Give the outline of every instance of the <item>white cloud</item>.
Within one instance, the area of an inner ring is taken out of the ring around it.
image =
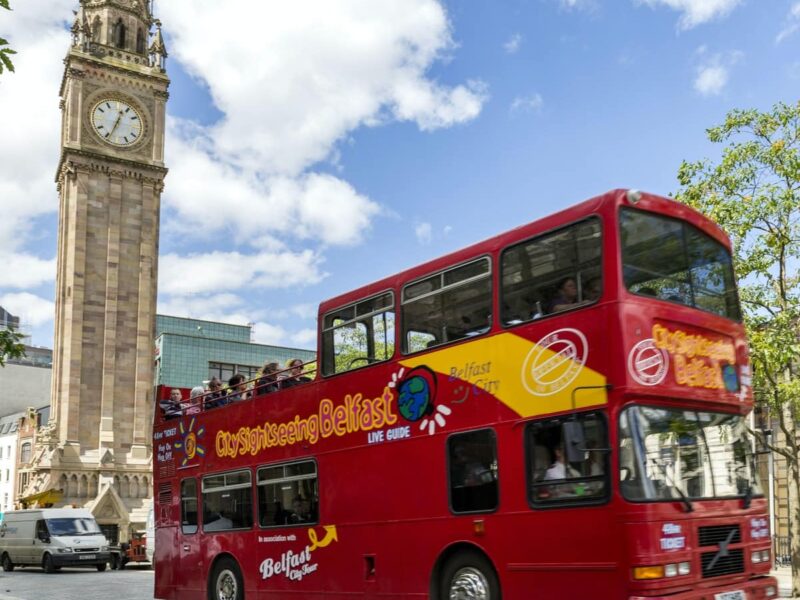
[[[0,265],[2,265],[2,278],[0,278],[0,289],[7,288],[21,289],[32,288],[54,280],[56,272],[56,259],[42,259],[27,253],[0,251]]]
[[[11,293],[0,295],[0,305],[14,315],[20,317],[23,328],[27,326],[37,327],[53,320],[54,318],[55,307],[53,302],[27,292],[20,293]]]
[[[16,69],[14,73],[4,72],[0,86],[0,130],[3,140],[14,140],[0,146],[0,262],[3,266],[3,277],[0,287],[25,289],[53,279],[55,275],[55,260],[43,260],[27,248],[41,236],[36,219],[57,211],[57,193],[53,178],[58,160],[60,124],[57,89],[53,83],[60,81],[63,70],[62,58],[70,40],[61,17],[71,15],[72,0],[42,0],[38,2],[13,2],[13,11],[0,10],[0,30],[9,37],[10,46],[18,52],[12,57]]]
[[[634,0],[640,4],[645,4],[651,7],[664,6],[682,13],[678,24],[680,29],[687,30],[715,19],[724,17],[741,4],[743,0]]]
[[[306,328],[308,329],[303,329],[294,333],[290,337],[291,343],[295,344],[299,347],[304,348],[309,348],[313,349],[316,347],[317,335],[317,329]]]
[[[283,327],[260,321],[255,323],[252,330],[253,336],[253,340],[257,343],[272,345],[283,345],[287,339],[288,333]]]
[[[415,226],[415,234],[418,242],[423,245],[426,245],[430,243],[432,239],[432,228],[431,224],[427,222],[423,222]]]
[[[701,95],[707,97],[721,94],[728,83],[730,78],[730,70],[741,58],[743,54],[737,51],[724,54],[707,55],[707,50],[706,46],[701,46],[696,53],[702,60],[701,64],[696,68],[696,74],[694,82],[694,89]]]
[[[485,99],[483,84],[471,82],[447,87],[427,77],[427,70],[454,48],[445,8],[436,0],[386,0],[381,2],[308,0],[278,3],[254,3],[243,0],[175,0],[159,4],[160,17],[174,38],[170,54],[207,85],[217,107],[225,114],[221,121],[208,130],[220,159],[251,171],[293,175],[330,156],[336,143],[359,126],[379,124],[391,119],[415,121],[423,131],[470,121],[479,113]],[[209,40],[214,40],[213,60],[208,60]],[[231,15],[248,15],[231,23]]]
[[[327,275],[320,270],[322,258],[310,249],[299,252],[285,252],[275,253],[265,252],[248,255],[237,252],[215,252],[182,256],[168,254],[160,256],[159,277],[159,292],[179,296],[191,294],[258,288],[265,289],[307,285],[318,283]]]
[[[800,2],[796,2],[791,7],[783,28],[776,37],[776,43],[780,43],[800,29]]]
[[[512,54],[516,53],[519,49],[521,45],[522,41],[522,36],[518,33],[514,33],[503,45],[504,49],[508,54]]]
[[[694,83],[694,87],[697,92],[704,96],[719,95],[722,91],[727,83],[729,78],[729,73],[727,67],[719,65],[704,66],[699,68]]]
[[[534,93],[527,96],[518,96],[514,98],[511,104],[510,109],[512,113],[528,112],[540,113],[544,103],[542,96],[538,93]]]

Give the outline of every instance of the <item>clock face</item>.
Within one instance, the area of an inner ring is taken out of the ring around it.
[[[141,118],[138,112],[123,100],[107,99],[96,104],[92,112],[91,119],[94,130],[101,138],[110,143],[119,146],[128,146],[136,142],[141,135],[143,126]]]

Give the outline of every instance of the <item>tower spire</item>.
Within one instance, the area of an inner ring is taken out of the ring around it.
[[[161,21],[155,18],[154,23],[156,27],[156,31],[149,49],[149,53],[151,58],[151,66],[156,67],[163,71],[165,70],[166,62],[168,55],[161,31]]]

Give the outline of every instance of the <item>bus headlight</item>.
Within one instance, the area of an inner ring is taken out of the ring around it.
[[[772,598],[776,596],[777,596],[777,591],[775,587],[773,586],[767,586],[765,589],[765,594],[767,598]]]
[[[752,563],[757,564],[761,562],[761,552],[759,551],[755,551],[751,553],[751,559]]]
[[[673,577],[677,576],[678,572],[678,565],[673,563],[674,564],[669,564],[665,565],[664,570],[664,577]]]
[[[690,569],[690,564],[687,560],[686,562],[682,562],[678,564],[678,574],[682,576],[690,574],[691,568]]]

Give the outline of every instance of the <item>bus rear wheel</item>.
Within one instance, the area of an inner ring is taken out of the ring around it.
[[[213,570],[210,582],[208,597],[209,600],[244,600],[244,595],[243,582],[240,570],[236,562],[230,558],[222,558],[216,564]]]
[[[499,582],[496,573],[487,559],[480,553],[473,551],[463,551],[453,556],[445,563],[442,574],[439,600],[501,600]]]

